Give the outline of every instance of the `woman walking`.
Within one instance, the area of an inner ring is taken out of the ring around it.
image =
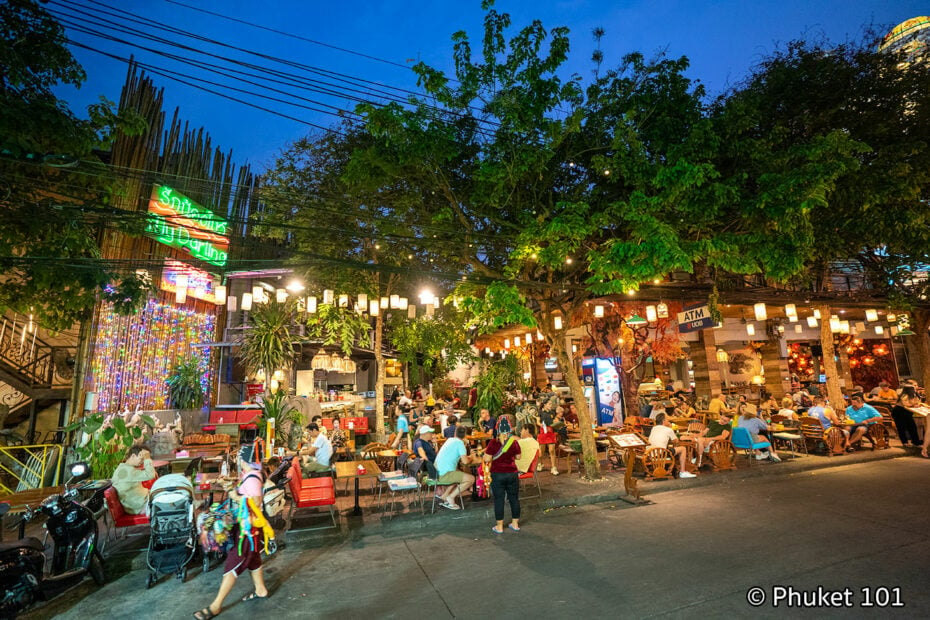
[[[922,403],[917,394],[916,390],[913,386],[907,385],[902,388],[902,392],[898,398],[896,403],[891,412],[897,431],[899,440],[901,441],[903,448],[907,446],[909,437],[915,447],[921,447],[921,442],[918,436],[918,432],[913,413],[908,408],[919,407]]]
[[[499,435],[489,442],[485,451],[484,460],[490,464],[492,494],[494,498],[494,507],[496,523],[492,530],[496,534],[503,534],[503,525],[505,496],[510,505],[512,519],[508,527],[515,532],[520,532],[519,519],[520,515],[519,492],[519,477],[515,459],[521,454],[520,444],[513,435],[513,427],[515,423],[512,415],[500,415],[497,430]]]

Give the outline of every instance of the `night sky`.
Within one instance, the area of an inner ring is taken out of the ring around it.
[[[419,59],[442,69],[451,68],[451,33],[464,29],[472,36],[474,50],[479,47],[483,14],[478,0],[343,1],[339,2],[211,0],[177,0],[223,15],[388,61],[375,60],[201,13],[165,0],[53,0],[48,9],[72,22],[67,35],[78,42],[121,57],[133,54],[138,60],[182,73],[188,81],[206,79],[249,90],[259,90],[288,101],[297,101],[288,94],[274,93],[210,71],[191,68],[137,46],[143,45],[188,58],[198,57],[195,52],[141,39],[147,35],[159,36],[232,59],[280,69],[344,87],[348,76],[395,87],[416,90],[415,75],[407,68]],[[779,45],[800,37],[825,38],[834,42],[858,38],[869,24],[882,33],[904,20],[930,11],[926,3],[913,0],[792,0],[764,1],[744,0],[639,1],[571,0],[498,0],[496,9],[512,14],[515,27],[539,18],[546,28],[564,25],[571,29],[572,51],[566,70],[591,78],[592,29],[602,27],[606,32],[601,44],[605,58],[604,67],[614,66],[625,52],[641,51],[649,55],[666,48],[671,56],[687,55],[693,64],[689,75],[702,81],[713,96],[739,81],[756,61]],[[289,142],[317,129],[154,75],[158,85],[165,86],[168,110],[180,105],[183,118],[208,130],[217,146],[234,151],[235,160],[262,169],[271,164],[276,153]],[[82,90],[64,89],[60,91],[79,114],[101,95],[117,101],[127,65],[85,49],[73,48],[74,54],[89,73]],[[291,78],[282,78],[288,84],[275,87],[313,99],[300,104],[324,110],[351,109],[355,104],[341,88],[336,95],[295,89]],[[329,126],[338,120],[329,114],[258,99],[251,95],[222,91],[316,125]],[[239,51],[218,47],[179,34],[180,30],[341,75],[307,74],[304,68],[287,68]],[[132,29],[119,35],[134,45],[107,42],[80,30],[82,26],[102,33],[104,27],[90,19],[109,19]],[[354,82],[355,96],[377,99],[384,87],[366,82]],[[130,23],[108,14],[108,6],[140,16],[150,23]],[[203,61],[226,65],[225,61],[199,56]]]

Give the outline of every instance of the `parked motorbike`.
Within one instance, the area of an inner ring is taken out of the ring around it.
[[[78,500],[87,486],[68,486],[88,479],[91,474],[89,465],[82,462],[70,466],[71,477],[62,493],[50,495],[35,509],[28,507],[20,519],[11,524],[8,529],[21,527],[39,515],[47,516],[46,528],[53,541],[52,555],[48,573],[45,572],[45,547],[42,541],[32,537],[26,537],[16,541],[0,543],[0,586],[3,592],[0,602],[0,618],[14,618],[38,600],[48,600],[75,585],[89,574],[99,586],[105,582],[104,562],[98,547],[98,528],[96,519],[90,507]],[[90,503],[110,484],[90,483],[95,492]],[[10,504],[0,504],[0,517],[10,510]]]

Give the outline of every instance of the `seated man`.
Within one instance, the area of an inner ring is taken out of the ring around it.
[[[728,415],[732,411],[727,404],[725,399],[721,393],[716,393],[709,403],[708,408],[709,412],[713,415],[718,415],[722,412],[726,412]]]
[[[749,431],[751,438],[754,443],[768,442],[769,446],[758,451],[755,456],[757,460],[770,459],[778,463],[781,459],[777,455],[774,448],[774,443],[768,426],[765,421],[758,417],[756,407],[751,403],[746,403],[743,407],[743,412],[737,422],[737,426],[745,429]]]
[[[476,480],[474,476],[459,469],[459,465],[468,465],[479,462],[472,459],[464,442],[467,432],[467,427],[456,427],[456,436],[447,440],[434,459],[440,485],[448,485],[439,497],[443,507],[453,510],[457,510],[461,507],[455,502],[459,495],[469,490]]]
[[[443,432],[444,438],[452,438],[456,436],[456,432],[458,419],[454,414],[449,414],[447,420],[447,425]]]
[[[417,433],[418,437],[413,444],[413,449],[415,456],[435,464],[436,452],[433,442],[434,434],[434,429],[429,426],[423,425],[418,428]]]
[[[869,400],[875,400],[889,402],[894,402],[897,400],[898,394],[894,389],[890,388],[890,384],[884,380],[879,383],[880,384],[869,393]]]
[[[515,462],[519,473],[523,474],[528,472],[533,460],[540,451],[540,446],[536,439],[536,425],[529,423],[523,425],[519,441],[521,451]]]
[[[301,452],[302,459],[301,464],[302,471],[305,475],[315,472],[323,472],[331,470],[331,459],[333,451],[332,446],[328,438],[320,432],[320,427],[315,423],[312,422],[306,426],[311,440],[310,446]]]
[[[479,422],[480,430],[486,433],[491,433],[496,435],[496,419],[491,416],[488,409],[481,409],[479,416]]]
[[[145,445],[137,445],[130,448],[124,461],[118,465],[113,474],[111,480],[120,502],[127,513],[132,515],[147,514],[147,501],[150,491],[141,483],[154,479],[157,475],[152,463],[150,449]]]
[[[672,449],[679,460],[679,478],[694,478],[696,475],[686,470],[686,448],[678,444],[678,438],[675,432],[671,427],[671,423],[666,413],[661,411],[655,418],[656,423],[649,435],[649,445],[655,447]]]
[[[728,411],[721,410],[717,419],[709,421],[707,426],[696,439],[696,443],[698,455],[692,459],[692,462],[697,462],[698,467],[701,466],[703,454],[708,451],[712,443],[718,440],[729,440],[731,433],[731,413]]]
[[[874,424],[882,422],[882,416],[875,408],[870,405],[864,403],[863,397],[861,393],[855,393],[850,398],[850,403],[845,412],[846,416],[854,421],[855,425],[849,429],[850,435],[848,441],[849,450],[852,450],[852,445],[863,438],[867,431],[867,427]]]
[[[815,396],[813,399],[813,405],[807,412],[808,416],[817,418],[823,426],[824,431],[832,426],[841,424],[832,407],[826,404],[826,399],[822,396]],[[845,439],[844,449],[850,446],[848,440],[849,436],[849,431],[842,429]]]

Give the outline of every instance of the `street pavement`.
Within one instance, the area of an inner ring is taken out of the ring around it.
[[[240,578],[221,616],[224,620],[261,618],[532,618],[769,617],[930,617],[924,570],[930,549],[928,482],[930,461],[917,458],[901,458],[762,477],[653,494],[651,505],[634,507],[620,500],[531,512],[519,533],[492,534],[487,507],[470,507],[468,520],[448,511],[421,530],[400,529],[369,536],[352,529],[329,535],[316,532],[288,536],[288,546],[265,563],[272,596],[266,601],[238,602],[250,589],[248,576]],[[167,577],[148,591],[139,558],[111,561],[113,580],[98,590],[89,580],[27,618],[186,618],[210,602],[220,582],[220,568],[205,575],[193,567],[186,584]],[[813,608],[788,607],[788,602],[814,604]]]

